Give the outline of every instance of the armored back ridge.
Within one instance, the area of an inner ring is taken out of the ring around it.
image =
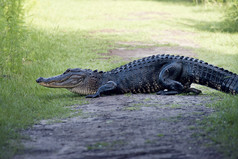
[[[187,93],[192,92],[196,94],[202,93],[201,91],[194,88],[190,88],[191,84],[195,83],[207,86],[226,93],[238,94],[238,75],[200,60],[188,57],[169,55],[162,54],[164,55],[155,55],[136,60],[107,72],[78,69],[69,69],[61,75],[48,78],[42,78],[37,79],[37,82],[46,87],[61,87],[66,88],[73,92],[81,94],[89,94],[87,97],[91,98],[98,97],[102,94],[119,94],[131,92],[132,93],[151,93],[155,92],[159,95],[172,95],[182,93]],[[89,90],[91,91],[84,91]]]

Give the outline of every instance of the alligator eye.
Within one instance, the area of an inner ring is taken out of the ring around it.
[[[68,69],[62,74],[65,74],[71,71],[70,67],[69,69]]]

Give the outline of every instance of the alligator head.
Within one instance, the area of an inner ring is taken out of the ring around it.
[[[93,72],[92,70],[88,70],[77,68],[73,69],[67,69],[64,73],[60,75],[47,78],[45,78],[41,77],[36,80],[36,82],[43,86],[53,88],[64,88],[68,89],[73,92],[81,94],[93,94],[95,91],[93,85],[92,80],[90,80],[90,76],[91,76]]]

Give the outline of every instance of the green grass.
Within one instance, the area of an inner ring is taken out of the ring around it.
[[[192,41],[197,47],[194,51],[200,59],[232,71],[238,73],[238,33],[222,32],[218,25],[222,22],[223,8],[215,6],[195,6],[191,3],[181,0],[177,2],[161,0],[147,1],[123,1],[99,0],[95,1],[79,0],[38,0],[28,15],[25,21],[26,31],[24,38],[24,43],[20,43],[15,52],[21,51],[18,58],[21,64],[19,68],[14,68],[14,73],[7,70],[1,70],[0,79],[0,158],[7,158],[13,155],[19,147],[18,141],[21,137],[19,131],[28,127],[42,119],[57,118],[64,118],[70,115],[70,111],[66,106],[83,103],[84,97],[73,94],[63,89],[52,89],[41,87],[35,83],[35,79],[41,76],[46,77],[59,74],[69,68],[73,68],[77,67],[104,70],[109,70],[125,63],[120,58],[110,56],[109,50],[118,46],[117,42],[138,42],[152,44],[156,46],[173,46],[178,44],[183,41]],[[218,95],[225,99],[213,106],[219,111],[208,119],[213,128],[213,140],[221,143],[224,150],[232,150],[232,156],[238,156],[235,151],[238,141],[238,98],[233,96],[226,95],[214,92]],[[169,41],[165,45],[160,42],[164,39]],[[105,60],[100,53],[104,53]]]
[[[157,134],[158,137],[163,137],[165,135],[163,134]]]
[[[204,121],[205,130],[207,130],[207,134],[209,138],[213,140],[215,144],[220,144],[220,150],[225,153],[225,154],[231,158],[237,158],[238,154],[237,150],[238,136],[238,108],[237,110],[238,104],[238,97],[231,96],[229,95],[225,95],[223,101],[214,104],[210,106],[218,110],[217,112],[208,117],[208,119]]]

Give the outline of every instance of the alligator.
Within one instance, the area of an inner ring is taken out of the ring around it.
[[[83,95],[87,95],[86,98],[94,98],[99,97],[102,95],[120,94],[129,93],[155,93],[159,95],[172,95],[184,93],[192,93],[196,95],[201,93],[201,90],[190,87],[192,83],[203,85],[227,93],[234,94],[232,95],[238,94],[238,75],[222,68],[209,64],[201,60],[189,57],[161,54],[159,54],[139,59],[106,72],[95,70],[77,68],[71,69],[67,69],[63,74],[47,78],[39,78],[35,81],[44,87],[59,88],[65,88],[75,93]]]

